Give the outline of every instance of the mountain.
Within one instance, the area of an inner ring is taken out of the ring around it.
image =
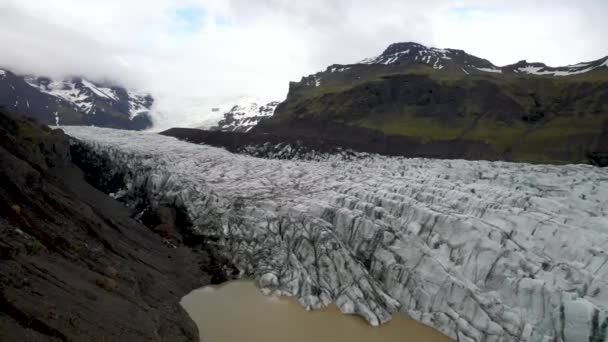
[[[449,157],[543,163],[593,163],[608,157],[608,57],[589,62],[563,67],[550,67],[543,64],[523,61],[500,68],[487,60],[469,54],[461,50],[431,48],[415,43],[397,43],[389,46],[381,55],[348,65],[332,65],[324,70],[291,83],[287,99],[276,108],[275,115],[259,124],[251,132],[334,139],[371,146],[367,150],[385,150],[398,155],[443,158]]]
[[[499,67],[484,59],[468,54],[464,50],[430,48],[420,44],[410,42],[406,43],[396,43],[389,46],[381,55],[363,60],[359,64],[373,65],[378,64],[393,66],[410,66],[414,64],[422,64],[430,66],[437,70],[449,69],[467,74],[481,72],[529,75],[568,76],[586,73],[608,66],[608,57],[603,58],[595,61],[560,67],[550,67],[542,63],[529,63],[524,60],[515,64]],[[342,71],[350,66],[334,65],[327,68],[333,71]]]
[[[0,105],[13,112],[26,116],[36,118],[42,123],[50,125],[90,125],[137,130],[145,129],[153,126],[149,113],[154,101],[149,94],[123,88],[119,86],[95,82],[79,77],[58,80],[42,77],[27,75],[18,75],[7,70],[0,70]]]
[[[274,101],[268,103],[265,105],[261,105],[256,102],[252,102],[244,105],[235,105],[228,111],[224,113],[224,118],[218,122],[216,126],[211,127],[210,130],[232,132],[247,132],[259,123],[263,119],[271,117],[279,104],[279,102]]]

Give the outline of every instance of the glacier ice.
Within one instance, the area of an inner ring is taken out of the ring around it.
[[[128,186],[120,192],[146,197],[154,205],[170,204],[185,207],[197,234],[218,236],[220,247],[246,277],[254,277],[264,292],[297,297],[303,306],[313,309],[335,302],[342,312],[360,315],[374,326],[388,321],[397,310],[460,341],[608,341],[608,170],[584,165],[553,166],[479,161],[412,159],[366,155],[348,160],[335,155],[317,160],[274,160],[229,153],[223,149],[189,143],[156,134],[87,127],[64,127],[86,149],[93,160],[102,158],[112,164],[112,176],[120,175]]]

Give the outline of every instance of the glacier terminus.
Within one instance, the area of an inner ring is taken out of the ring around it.
[[[63,127],[74,139],[72,144],[87,152],[88,162],[110,168],[103,176],[120,180],[123,186],[113,195],[132,205],[144,200],[155,206],[170,205],[182,208],[187,213],[193,234],[217,238],[217,246],[239,270],[240,276],[255,279],[263,292],[296,297],[306,308],[317,309],[334,302],[343,313],[359,315],[375,326],[389,321],[397,310],[460,341],[607,341],[608,326],[608,170],[586,165],[539,165],[481,161],[414,159],[363,154],[322,156],[318,158],[282,160],[230,153],[220,148],[194,144],[157,134],[88,127]]]

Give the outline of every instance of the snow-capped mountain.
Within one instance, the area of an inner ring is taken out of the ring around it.
[[[501,67],[496,66],[489,61],[469,54],[462,50],[454,49],[441,49],[410,42],[391,44],[381,55],[363,60],[357,64],[378,64],[394,66],[412,64],[425,64],[439,70],[446,68],[460,69],[465,74],[478,71],[493,73],[511,73],[533,75],[564,76],[575,75],[589,72],[601,68],[608,68],[608,56],[594,61],[559,67],[550,67],[542,63],[529,63],[524,60],[512,65]],[[334,65],[329,68],[334,71],[342,71],[349,66]]]
[[[145,129],[152,125],[149,113],[154,101],[150,95],[139,91],[124,88],[120,86],[95,82],[79,77],[68,78],[59,80],[29,75],[18,75],[6,70],[0,70],[0,104],[13,112],[38,119],[43,123],[53,125],[92,125],[128,129]]]
[[[358,64],[374,65],[397,66],[420,64],[431,66],[435,69],[440,70],[446,68],[452,68],[466,74],[473,72],[502,73],[511,73],[527,75],[567,76],[585,73],[595,70],[608,70],[608,56],[594,61],[559,67],[551,67],[541,63],[530,63],[524,60],[514,64],[501,67],[494,65],[489,61],[469,54],[462,50],[454,49],[441,49],[410,42],[392,44],[380,55],[368,58],[351,65],[333,65],[327,68],[326,72],[342,72],[347,71]],[[317,77],[311,82],[318,86],[323,82],[321,78]]]
[[[510,65],[500,68],[505,72],[510,72],[518,74],[538,75],[557,76],[566,76],[582,74],[597,70],[603,70],[608,71],[608,57],[607,57],[590,62],[585,62],[567,66],[559,67],[552,67],[548,66],[543,63],[531,63],[524,60],[512,65]]]
[[[247,132],[259,123],[263,119],[272,116],[280,102],[275,101],[262,105],[257,102],[252,102],[247,104],[235,105],[228,111],[223,114],[224,118],[218,122],[217,126],[210,127],[210,130],[228,131],[237,132]]]
[[[363,60],[358,64],[376,64],[391,65],[412,64],[416,63],[429,65],[436,69],[442,69],[448,66],[463,66],[484,71],[497,69],[494,65],[487,60],[476,57],[467,53],[462,50],[450,49],[441,49],[429,47],[420,44],[407,42],[409,43],[399,43],[391,44],[381,55]]]
[[[608,154],[608,57],[564,67],[550,67],[540,63],[521,62],[500,67],[489,61],[456,49],[438,49],[415,43],[396,43],[389,46],[378,56],[348,65],[332,64],[324,70],[304,77],[298,82],[291,82],[287,97],[276,110],[272,117],[262,121],[253,129],[255,133],[293,135],[346,141],[361,146],[386,146],[394,149],[396,155],[421,145],[419,156],[566,163],[580,163],[590,159],[604,160]],[[387,142],[397,138],[402,140],[402,144],[392,144]]]
[[[594,61],[559,67],[551,67],[541,63],[530,63],[524,60],[514,64],[501,67],[495,65],[488,60],[469,54],[462,50],[454,49],[443,49],[425,46],[421,44],[410,42],[390,44],[380,55],[362,60],[353,64],[334,64],[321,71],[302,78],[298,85],[309,87],[318,87],[328,84],[335,85],[339,83],[357,83],[365,80],[369,77],[375,77],[380,73],[386,72],[397,73],[421,66],[428,66],[437,71],[446,71],[455,74],[474,75],[493,74],[543,76],[568,76],[584,74],[596,71],[603,71],[608,73],[608,56]]]
[[[65,131],[79,140],[74,141],[94,169],[103,165],[110,184],[129,184],[111,191],[135,207],[140,201],[155,206],[176,205],[188,215],[193,235],[213,236],[219,248],[245,277],[254,278],[264,292],[298,297],[300,303],[315,310],[334,302],[343,313],[359,315],[375,326],[388,321],[397,310],[459,341],[533,342],[538,341],[603,341],[608,332],[608,181],[605,170],[585,165],[554,166],[478,161],[395,158],[361,154],[348,160],[334,154],[314,161],[265,159],[229,153],[224,149],[179,141],[172,137],[90,127],[70,127]]]

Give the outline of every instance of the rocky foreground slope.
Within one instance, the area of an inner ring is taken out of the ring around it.
[[[92,168],[104,169],[99,182],[116,185],[114,196],[134,206],[144,201],[155,207],[170,204],[188,215],[193,235],[218,238],[217,248],[237,266],[243,276],[255,277],[264,291],[296,296],[305,307],[316,308],[335,302],[344,313],[358,314],[375,326],[390,319],[392,312],[400,311],[460,341],[605,341],[608,335],[608,172],[604,169],[581,165],[550,166],[478,161],[411,159],[355,154],[327,156],[316,160],[284,160],[255,158],[212,147],[188,143],[158,135],[95,128],[73,127],[66,129]]]
[[[455,49],[437,49],[414,43],[398,43],[390,45],[381,55],[354,64],[329,66],[325,70],[304,77],[298,82],[291,82],[287,99],[278,106],[274,116],[260,122],[251,132],[335,139],[372,145],[378,140],[395,140],[406,141],[401,148],[404,155],[413,156],[449,158],[455,145],[460,151],[459,158],[479,156],[483,159],[543,163],[588,163],[598,160],[608,161],[608,57],[564,67],[550,67],[540,63],[519,62],[509,66],[499,67],[486,60]]]
[[[199,240],[189,238],[187,246],[183,243],[183,229],[186,225],[174,207],[167,206],[154,210],[144,207],[130,209],[101,192],[85,181],[86,174],[73,163],[79,159],[78,151],[71,151],[67,135],[30,121],[19,119],[0,111],[0,341],[199,341],[196,327],[179,305],[180,298],[194,288],[224,279],[222,270],[215,269],[213,265],[229,263],[216,261],[208,245]],[[140,217],[152,230],[131,218],[134,209],[146,209]]]

